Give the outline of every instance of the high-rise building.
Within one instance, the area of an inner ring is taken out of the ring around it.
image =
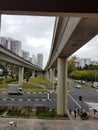
[[[29,57],[29,60],[32,64],[32,57]]]
[[[0,44],[2,45],[13,52],[20,56],[22,56],[21,47],[21,42],[8,37],[0,37]]]
[[[91,63],[91,59],[89,58],[80,58],[78,56],[75,62],[75,65],[78,67],[84,68],[86,65],[90,65]]]
[[[23,50],[22,53],[22,57],[27,60],[29,61],[29,52]]]
[[[8,48],[8,40],[4,37],[0,37],[0,44],[7,48]]]
[[[98,65],[98,61],[91,61],[91,64],[94,65]]]
[[[33,53],[32,58],[32,63],[36,65],[37,65],[37,62],[36,57]]]
[[[10,50],[15,53],[21,56],[21,42],[19,41],[14,40],[10,42],[9,41],[10,46]]]
[[[39,53],[38,55],[37,53],[37,65],[42,68],[43,68],[43,54]]]

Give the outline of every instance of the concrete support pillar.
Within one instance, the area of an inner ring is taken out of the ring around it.
[[[38,73],[38,77],[42,77],[42,72],[39,71]]]
[[[49,80],[49,71],[46,71],[45,74],[46,79]]]
[[[47,80],[50,80],[50,74],[49,70],[46,72],[46,76]]]
[[[24,67],[20,66],[19,69],[19,85],[22,85],[23,83],[23,79],[24,71]]]
[[[32,70],[32,78],[35,78],[35,70]]]
[[[60,116],[64,116],[64,114],[67,114],[67,59],[63,58],[58,58],[58,81],[57,96],[57,114]]]
[[[47,72],[45,72],[44,75],[47,80]]]
[[[54,68],[51,68],[50,71],[50,80],[52,89],[54,90]]]
[[[50,74],[48,69],[47,74],[48,81],[50,78]]]

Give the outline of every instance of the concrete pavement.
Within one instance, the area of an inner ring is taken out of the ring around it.
[[[25,119],[21,118],[0,118],[0,130],[9,130],[9,121],[13,121],[17,122],[18,126],[13,129],[16,130],[98,130],[98,120],[84,120],[86,121],[80,120],[54,120],[38,119],[29,119],[23,118]]]

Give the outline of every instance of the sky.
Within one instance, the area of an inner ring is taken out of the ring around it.
[[[50,17],[32,16],[24,16],[6,15],[2,15],[1,21],[2,19],[1,28],[1,36],[5,36],[10,37],[16,40],[18,40],[22,42],[22,49],[23,49],[30,52],[30,57],[33,54],[37,55],[37,53],[42,53],[44,57],[44,68],[46,64],[48,59],[51,46],[53,33],[55,18],[56,17]],[[81,58],[91,58],[89,59],[98,61],[98,34],[96,37],[91,40],[85,45],[81,48],[75,53],[72,55],[74,55]]]
[[[96,35],[96,36],[86,43],[86,44],[73,54],[74,55],[81,58],[90,58],[92,62],[93,61],[98,61],[98,35]]]
[[[42,53],[43,55],[44,61],[43,59],[44,64],[43,62],[44,68],[47,62],[51,46],[53,32],[55,20],[55,17],[51,17],[33,16],[28,16],[10,15],[2,15],[1,20],[1,36],[10,37],[16,40],[18,40],[22,42],[22,49],[26,51],[30,52],[30,56],[32,56],[32,54],[35,54],[37,57],[37,53]]]

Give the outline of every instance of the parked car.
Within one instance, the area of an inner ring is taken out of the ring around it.
[[[80,86],[79,84],[74,87],[77,88],[81,89],[82,88],[81,85]]]

